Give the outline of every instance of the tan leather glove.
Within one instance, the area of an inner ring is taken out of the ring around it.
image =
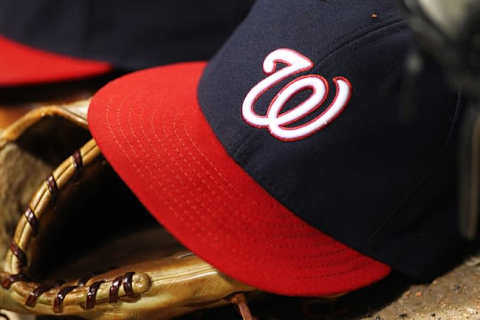
[[[155,221],[107,164],[89,133],[85,117],[89,101],[81,101],[67,106],[51,106],[35,109],[3,131],[0,136],[0,251],[5,257],[0,271],[0,308],[18,312],[42,315],[73,315],[88,319],[166,319],[199,309],[215,307],[232,302],[238,304],[244,318],[251,317],[242,295],[255,289],[227,277],[184,248]]]

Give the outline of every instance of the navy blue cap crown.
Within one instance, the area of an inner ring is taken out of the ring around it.
[[[269,193],[303,220],[341,242],[402,272],[423,279],[428,279],[447,269],[464,245],[456,227],[455,170],[457,121],[461,108],[457,94],[449,90],[439,69],[428,64],[416,84],[417,114],[409,122],[400,118],[402,83],[406,53],[415,44],[395,0],[330,1],[310,0],[258,0],[248,16],[206,68],[199,85],[198,96],[202,110],[215,133],[231,157]]]
[[[219,48],[248,12],[254,0],[212,0],[208,1],[186,0],[174,1],[140,0],[135,1],[125,0],[71,1],[66,2],[53,0],[1,0],[0,5],[0,33],[13,40],[41,49],[71,56],[109,62],[115,66],[126,69],[137,69],[175,62],[202,60],[210,58]]]

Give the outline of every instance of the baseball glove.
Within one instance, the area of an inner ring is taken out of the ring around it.
[[[244,295],[254,289],[225,276],[183,247],[156,222],[112,170],[91,138],[85,118],[88,104],[87,100],[64,106],[51,106],[35,109],[3,131],[0,136],[0,235],[0,253],[4,259],[0,269],[0,308],[16,312],[43,315],[77,316],[88,319],[165,319],[201,309],[236,303],[245,319],[251,318]]]

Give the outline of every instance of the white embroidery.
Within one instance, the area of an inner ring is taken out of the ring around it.
[[[310,59],[295,51],[288,49],[277,49],[266,57],[263,64],[264,71],[268,77],[261,81],[251,89],[245,98],[242,107],[242,114],[244,119],[248,124],[260,128],[268,127],[271,134],[276,138],[287,141],[295,141],[309,136],[324,127],[337,117],[345,108],[351,96],[351,84],[346,78],[338,77],[333,79],[337,92],[334,100],[322,113],[312,120],[299,126],[291,127],[286,126],[307,116],[322,105],[328,97],[329,89],[328,82],[321,76],[313,74],[300,77],[292,81],[282,88],[272,100],[265,116],[257,114],[254,110],[254,105],[261,95],[281,81],[293,75],[312,69],[314,65]],[[287,112],[281,113],[282,108],[295,94],[310,88],[313,92],[307,100]],[[276,70],[279,62],[287,65],[278,71]]]

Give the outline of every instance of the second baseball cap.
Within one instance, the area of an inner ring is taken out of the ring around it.
[[[86,78],[104,74],[112,70],[112,66],[108,63],[94,60],[80,59],[41,50],[18,43],[0,35],[0,87],[47,83]]]
[[[413,38],[393,0],[379,1],[258,0],[247,18],[210,63],[184,63],[137,72],[111,82],[94,96],[89,112],[90,129],[107,160],[153,215],[187,247],[228,275],[260,289],[286,295],[330,295],[360,288],[382,279],[393,269],[420,280],[428,280],[447,270],[456,260],[464,244],[456,229],[455,201],[455,161],[457,120],[461,107],[457,95],[449,90],[437,68],[427,68],[418,83],[418,113],[409,122],[400,119],[400,97],[404,58]]]
[[[242,21],[252,4],[252,0],[235,0],[229,1],[217,0],[205,2],[193,0],[167,1],[145,0],[134,1],[124,0],[81,1],[65,2],[50,0],[2,0],[0,4],[0,87],[47,83],[85,78],[108,72],[113,68],[124,70],[133,70],[176,62],[208,59],[216,52],[238,24]]]

